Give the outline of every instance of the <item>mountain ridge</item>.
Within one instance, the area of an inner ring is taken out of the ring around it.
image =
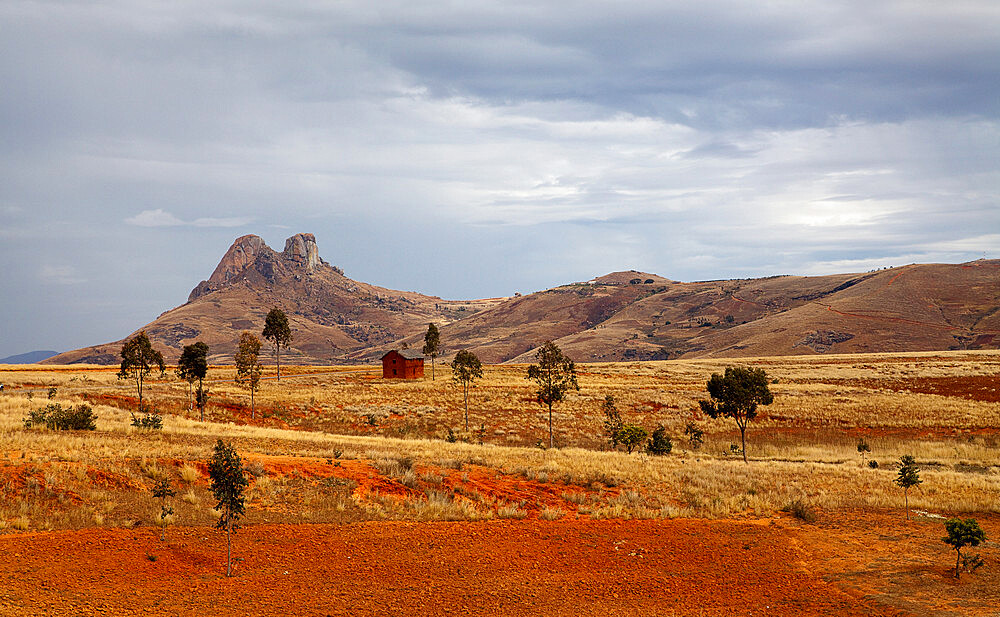
[[[489,363],[533,361],[533,349],[551,339],[578,362],[893,351],[928,351],[961,348],[997,348],[1000,343],[1000,260],[979,260],[962,264],[917,264],[862,273],[683,282],[636,270],[611,273],[525,295],[465,301],[389,289],[350,279],[320,257],[314,235],[302,232],[287,239],[280,254],[254,234],[238,237],[210,275],[193,288],[186,303],[162,314],[143,328],[169,361],[175,360],[183,346],[200,339],[209,344],[212,362],[228,362],[242,330],[261,332],[265,313],[274,305],[288,313],[295,337],[286,360],[304,363],[367,363],[398,346],[421,347],[428,322],[438,325],[445,356],[466,347]],[[90,362],[116,364],[122,340],[58,354],[44,363]]]

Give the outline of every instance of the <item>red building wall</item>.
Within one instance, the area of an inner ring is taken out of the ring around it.
[[[382,357],[383,369],[383,378],[390,379],[414,379],[424,377],[424,362],[423,358],[407,358],[398,352],[394,350],[387,353]]]

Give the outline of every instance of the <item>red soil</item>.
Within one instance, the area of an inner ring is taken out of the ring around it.
[[[242,559],[233,578],[224,577],[225,535],[208,528],[171,528],[166,545],[158,542],[158,530],[90,530],[0,536],[0,614],[221,615],[529,615],[897,615],[902,613],[845,591],[804,566],[809,555],[785,523],[684,520],[662,521],[599,521],[567,520],[555,522],[421,523],[363,523],[347,525],[255,526],[241,530],[234,538],[234,554]]]
[[[965,398],[971,400],[994,402],[1000,402],[1000,375],[988,375],[962,376],[934,378],[916,378],[900,380],[882,380],[878,379],[858,380],[850,380],[849,383],[872,389],[882,389]]]

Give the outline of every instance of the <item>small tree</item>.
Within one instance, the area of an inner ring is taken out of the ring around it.
[[[895,483],[904,490],[904,498],[906,510],[906,518],[909,519],[908,500],[908,490],[912,487],[919,485],[922,481],[919,476],[920,469],[916,466],[914,457],[910,455],[903,455],[900,462],[901,464]]]
[[[428,327],[425,337],[425,343],[421,353],[430,357],[432,361],[432,382],[435,378],[435,360],[438,355],[440,346],[440,334],[438,329],[432,322]]]
[[[268,312],[265,321],[265,326],[262,332],[263,338],[270,341],[274,347],[276,360],[277,380],[280,381],[280,351],[282,347],[287,348],[290,344],[292,340],[292,334],[287,316],[279,308],[275,307]]]
[[[201,385],[200,384],[195,393],[195,401],[198,408],[199,408],[201,420],[204,421],[205,411],[207,405],[207,401],[209,397],[209,390]]]
[[[200,389],[204,379],[207,375],[208,365],[207,357],[209,348],[206,343],[199,341],[193,344],[184,347],[178,362],[176,373],[178,377],[188,382],[189,386],[189,397],[190,407],[193,408],[194,403],[192,399],[193,385],[197,380]],[[200,420],[204,421],[203,415]]]
[[[635,448],[643,443],[646,439],[648,435],[647,431],[643,428],[635,425],[625,424],[618,432],[618,440],[622,445],[626,447],[628,453],[631,454]]]
[[[165,366],[162,354],[154,349],[145,331],[141,331],[138,335],[127,341],[123,346],[120,353],[122,359],[117,377],[121,379],[132,379],[136,383],[139,401],[139,411],[144,411],[143,402],[143,385],[145,378],[151,374],[154,367],[159,369],[161,375],[165,374]]]
[[[964,520],[953,518],[944,523],[946,531],[948,535],[942,538],[943,542],[953,547],[957,552],[955,571],[956,578],[960,578],[960,570],[959,566],[962,559],[961,549],[967,546],[975,547],[986,541],[986,536],[984,531],[979,525],[976,519],[968,519]],[[974,558],[975,569],[982,561]]]
[[[237,373],[234,381],[250,392],[252,419],[255,419],[255,393],[259,388],[263,370],[259,360],[259,354],[262,344],[259,338],[251,332],[243,332],[240,337],[237,352],[234,357]]]
[[[684,435],[688,438],[689,444],[692,450],[697,450],[704,444],[704,432],[700,429],[692,422],[688,422],[685,427],[684,431]]]
[[[552,341],[546,341],[538,350],[536,354],[537,364],[528,367],[527,379],[534,381],[537,385],[536,396],[538,403],[548,407],[549,423],[549,447],[553,448],[554,444],[552,422],[552,408],[554,403],[562,401],[566,393],[572,389],[579,390],[576,375],[574,362],[564,355],[558,347]]]
[[[714,419],[721,416],[732,418],[736,421],[741,433],[742,450],[744,461],[748,463],[745,439],[747,424],[756,418],[758,405],[770,405],[773,401],[773,396],[768,387],[769,380],[764,370],[746,367],[726,367],[724,375],[714,373],[706,384],[711,400],[698,401],[702,411]]]
[[[208,469],[210,480],[210,489],[217,502],[215,508],[221,515],[215,527],[226,530],[227,538],[227,558],[226,577],[232,576],[231,535],[239,527],[238,522],[245,513],[244,494],[248,485],[241,459],[230,443],[217,439],[213,455],[208,464]]]
[[[162,478],[157,480],[151,490],[153,497],[160,500],[160,512],[158,517],[161,527],[161,541],[166,541],[166,531],[169,518],[174,512],[173,508],[168,505],[167,498],[172,497],[177,493],[173,490],[169,478]]]
[[[612,450],[616,450],[620,441],[619,434],[624,425],[620,414],[617,409],[615,399],[613,395],[606,395],[604,402],[602,404],[602,410],[605,416],[604,425],[605,432]]]
[[[864,438],[860,438],[858,441],[857,448],[858,453],[861,455],[861,466],[864,467],[866,456],[866,454],[871,452],[871,448]]]
[[[468,390],[474,380],[483,376],[482,363],[473,352],[465,350],[460,350],[456,355],[451,364],[453,382],[462,386],[465,409],[465,430],[468,431]]]
[[[654,455],[664,455],[669,454],[672,450],[673,444],[671,439],[666,433],[666,428],[660,425],[653,432],[647,445],[647,453]]]

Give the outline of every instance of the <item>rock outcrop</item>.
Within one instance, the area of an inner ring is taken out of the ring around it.
[[[310,233],[300,233],[287,239],[285,245],[282,257],[304,268],[307,273],[313,273],[322,261],[319,257],[318,250],[314,235]]]

